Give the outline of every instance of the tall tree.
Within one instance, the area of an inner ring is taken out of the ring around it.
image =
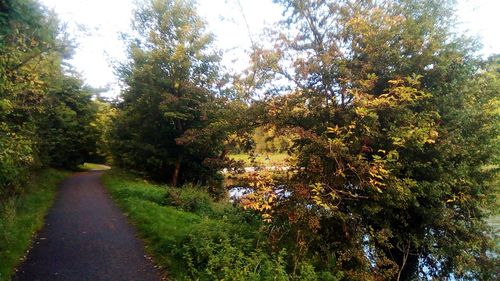
[[[257,49],[253,57],[261,70],[260,76],[269,80],[268,87],[282,94],[269,98],[267,119],[275,126],[295,136],[292,151],[296,157],[295,172],[284,184],[263,178],[256,191],[244,201],[247,207],[263,211],[266,219],[281,226],[272,228],[271,237],[281,237],[281,243],[290,240],[296,259],[317,255],[319,261],[337,264],[349,280],[378,280],[383,279],[412,280],[416,278],[445,278],[453,275],[460,278],[483,279],[493,278],[489,269],[493,258],[487,254],[492,245],[485,219],[491,203],[492,188],[490,182],[494,169],[485,169],[495,154],[492,143],[498,128],[492,125],[491,113],[481,110],[494,99],[491,89],[478,91],[479,60],[474,56],[474,42],[452,34],[454,1],[431,1],[398,0],[374,1],[278,0],[286,9],[286,19],[275,32],[273,49]],[[284,186],[290,196],[272,203],[265,198],[282,191]],[[289,87],[283,92],[283,78],[287,80]]]
[[[140,3],[135,12],[133,24],[135,35],[129,44],[129,61],[117,68],[126,87],[121,95],[122,101],[118,115],[114,135],[116,142],[112,145],[114,160],[119,165],[139,171],[153,177],[176,185],[187,180],[206,184],[216,179],[223,155],[223,142],[226,134],[223,128],[227,122],[220,118],[223,101],[220,97],[219,56],[211,45],[213,39],[211,34],[205,32],[205,22],[197,15],[194,2],[177,0],[152,0]]]

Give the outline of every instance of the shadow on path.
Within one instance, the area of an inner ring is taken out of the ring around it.
[[[61,184],[55,203],[46,218],[46,224],[36,237],[33,247],[26,260],[20,267],[13,280],[18,281],[45,281],[56,280],[79,281],[87,280],[92,281],[106,280],[111,281],[124,281],[161,280],[160,274],[146,257],[142,243],[135,235],[135,231],[120,210],[112,201],[101,184],[99,179],[102,172],[88,172],[76,173]]]

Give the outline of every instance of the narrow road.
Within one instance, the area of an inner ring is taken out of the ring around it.
[[[99,178],[102,172],[84,172],[75,174],[61,184],[57,198],[47,217],[45,226],[35,240],[33,248],[13,279],[15,281],[48,281],[52,280],[83,281],[105,281],[148,281],[161,280],[159,273],[145,256],[143,244],[136,236],[135,231],[117,206],[113,203],[100,182]]]

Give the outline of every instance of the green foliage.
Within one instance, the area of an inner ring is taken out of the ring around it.
[[[8,281],[13,273],[14,268],[21,260],[30,246],[32,237],[43,225],[44,218],[55,197],[57,184],[68,175],[68,173],[52,169],[46,169],[40,171],[30,178],[29,184],[24,187],[22,194],[3,200],[0,204],[0,261],[0,281]]]
[[[97,151],[96,145],[97,137],[96,127],[90,126],[96,117],[97,106],[92,99],[91,91],[83,86],[80,79],[73,77],[62,77],[60,81],[52,81],[52,88],[44,101],[45,111],[43,115],[38,121],[39,150],[44,164],[56,167],[64,167],[74,169],[79,165],[87,161],[95,160]]]
[[[493,109],[498,103],[497,60],[492,58],[485,68],[474,54],[474,42],[452,34],[452,1],[351,1],[347,2],[278,0],[286,9],[285,20],[272,36],[274,49],[256,48],[253,55],[255,74],[259,83],[272,87],[285,77],[289,82],[290,88],[278,86],[268,92],[282,95],[268,96],[267,113],[262,120],[293,137],[292,148],[295,170],[288,179],[277,182],[256,177],[252,185],[256,192],[247,198],[246,206],[259,211],[278,230],[276,245],[298,242],[289,251],[297,262],[316,256],[325,261],[336,260],[348,280],[358,280],[434,278],[495,279],[496,273],[490,270],[497,263],[491,238],[486,220],[493,206],[491,180],[498,169],[483,169],[498,162],[498,111]],[[270,202],[271,195],[285,190],[291,195],[278,203]]]
[[[172,280],[335,280],[341,279],[327,273],[318,271],[311,264],[303,263],[295,274],[290,274],[286,250],[271,251],[261,231],[262,224],[254,214],[242,210],[228,203],[214,202],[206,191],[192,186],[176,188],[155,185],[126,173],[114,169],[103,175],[103,181],[113,197],[132,220],[147,243],[147,248],[155,257],[156,262],[167,269]]]
[[[209,194],[197,187],[190,185],[185,185],[180,188],[172,188],[168,189],[164,198],[163,203],[168,206],[173,206],[185,211],[195,213],[201,215],[209,215],[212,210],[213,201]]]
[[[224,141],[227,135],[228,120],[222,118],[224,101],[220,96],[219,57],[211,46],[212,36],[205,32],[205,24],[196,13],[193,2],[187,1],[152,0],[143,3],[136,9],[133,24],[137,36],[129,43],[129,61],[117,68],[121,78],[127,87],[123,94],[112,135],[111,147],[114,161],[117,165],[140,172],[157,180],[170,182],[174,185],[191,182],[209,185],[215,190],[220,188],[221,176],[217,173],[224,165]]]
[[[55,46],[55,26],[53,18],[47,17],[40,6],[35,1],[2,1],[0,19],[1,23],[0,66],[0,196],[6,196],[16,191],[27,178],[29,168],[36,165],[36,141],[34,137],[34,116],[42,110],[39,99],[43,96],[44,86],[41,80],[42,75],[50,75],[50,69],[43,67],[52,62],[54,58],[51,51]],[[48,55],[42,59],[41,54]]]
[[[87,135],[88,124],[93,117],[92,101],[83,89],[82,82],[62,66],[62,61],[71,55],[71,47],[66,35],[60,30],[55,16],[33,0],[6,0],[0,2],[0,153],[0,199],[19,193],[31,170],[44,165],[53,165],[61,167],[74,167],[95,150],[92,146],[93,141]]]
[[[247,143],[239,141],[240,142],[235,141],[230,149],[231,153],[238,153],[238,154],[247,152],[251,148],[253,153],[262,154],[281,154],[286,153],[291,146],[291,140],[288,136],[280,135],[271,127],[261,126],[254,129],[251,136],[247,136],[248,140],[253,147],[249,147]],[[253,127],[248,124],[245,125],[248,127]]]
[[[94,102],[96,109],[96,113],[94,118],[90,124],[92,131],[97,135],[93,138],[97,141],[96,148],[96,154],[95,156],[99,162],[103,162],[108,164],[112,164],[111,146],[110,146],[112,142],[111,137],[111,133],[113,126],[117,113],[117,108],[112,105],[111,103],[97,99]]]
[[[269,128],[259,127],[255,129],[253,137],[255,141],[255,152],[260,154],[265,153],[286,153],[291,146],[291,140],[285,136],[281,135],[277,135],[276,132]]]

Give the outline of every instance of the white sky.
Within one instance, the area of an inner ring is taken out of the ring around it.
[[[125,58],[125,48],[119,37],[119,32],[127,32],[130,28],[131,14],[133,7],[132,0],[40,0],[43,4],[57,13],[62,22],[67,23],[68,29],[78,44],[74,57],[71,61],[72,65],[80,72],[88,84],[94,87],[110,86],[111,90],[107,95],[114,96],[120,91],[110,63],[114,60],[120,60]],[[243,19],[237,0],[199,0],[199,12],[208,22],[208,29],[216,35],[218,47],[225,51],[224,64],[238,71],[247,65],[247,58],[244,53],[249,50],[250,44],[249,34]],[[461,29],[472,35],[479,36],[484,45],[482,53],[486,55],[500,52],[500,35],[497,30],[500,26],[500,18],[497,14],[500,10],[500,0],[459,0],[458,16],[462,24]],[[245,15],[253,38],[257,40],[264,26],[274,23],[281,15],[281,9],[270,0],[239,0]]]

